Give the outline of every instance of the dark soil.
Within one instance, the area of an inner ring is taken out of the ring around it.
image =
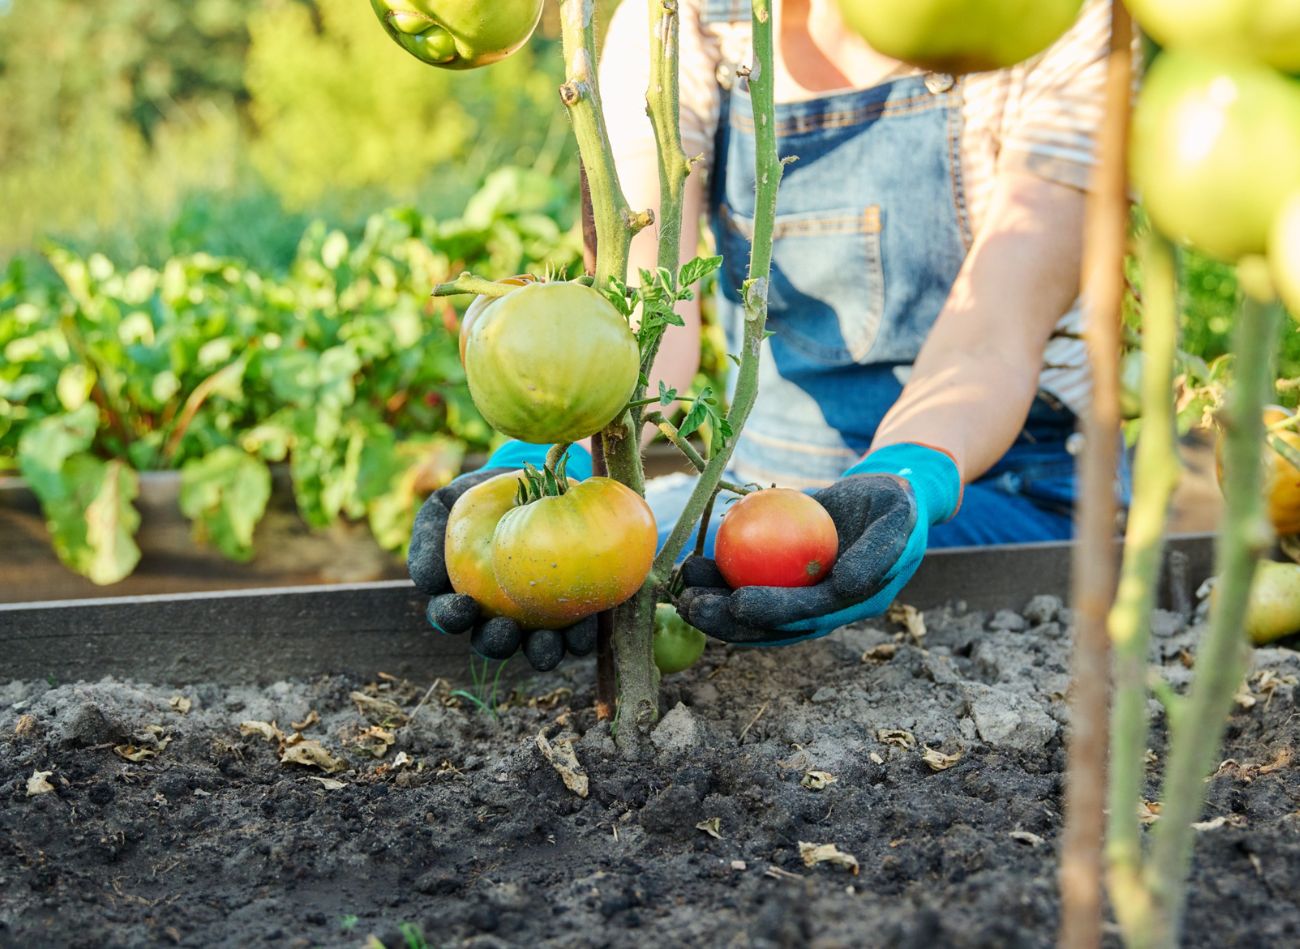
[[[526,681],[495,719],[438,684],[330,679],[231,689],[203,683],[176,688],[124,682],[0,684],[0,946],[376,946],[516,946],[1048,946],[1058,921],[1054,855],[1061,830],[1062,727],[1068,639],[1058,602],[1039,597],[1020,613],[929,612],[920,641],[883,621],[781,651],[710,648],[697,668],[665,680],[665,716],[642,760],[624,761],[593,716],[590,661]],[[1210,783],[1206,829],[1199,833],[1186,943],[1195,946],[1280,946],[1300,943],[1300,777],[1288,758],[1298,738],[1296,652],[1262,649],[1230,726],[1225,765]],[[1180,689],[1197,631],[1164,613],[1155,617],[1157,660]],[[293,721],[345,766],[335,773],[279,760]],[[539,732],[562,748],[566,733],[590,781],[586,798],[569,789],[538,747]],[[806,867],[800,843],[834,845],[857,860],[858,872],[829,861]],[[1161,717],[1154,704],[1153,777],[1163,762]],[[925,763],[926,749],[961,758],[942,771]],[[245,730],[245,721],[274,722],[286,739]]]

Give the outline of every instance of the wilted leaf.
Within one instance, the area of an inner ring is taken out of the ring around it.
[[[876,739],[885,744],[894,745],[909,751],[916,748],[917,742],[913,734],[905,729],[878,729]]]
[[[906,604],[896,603],[888,609],[887,619],[902,626],[918,645],[926,634],[926,628],[923,616],[916,608]]]
[[[816,844],[800,841],[798,844],[800,855],[804,865],[811,868],[820,863],[827,863],[847,869],[854,875],[859,874],[859,863],[852,855],[842,851],[835,844]]]
[[[280,759],[281,764],[294,764],[318,768],[329,773],[345,770],[348,766],[345,762],[335,757],[314,740],[304,740],[290,747],[286,748]]]
[[[1142,824],[1147,825],[1151,824],[1159,819],[1162,806],[1161,802],[1156,802],[1140,801],[1138,808],[1138,814],[1139,820]]]
[[[566,787],[581,798],[587,798],[589,791],[589,779],[576,758],[571,739],[567,738],[558,739],[553,743],[548,740],[544,733],[539,733],[535,741],[542,754],[560,775]]]
[[[240,733],[244,736],[258,735],[270,742],[280,742],[284,740],[285,736],[274,722],[269,723],[255,720],[249,720],[240,723]]]
[[[960,761],[963,755],[961,751],[950,755],[931,748],[927,745],[923,747],[922,760],[935,772],[946,770]]]
[[[408,718],[400,707],[390,700],[374,697],[359,691],[353,691],[350,695],[350,699],[355,703],[364,717],[374,724],[385,725],[395,727],[405,723]]]
[[[127,761],[137,763],[157,757],[159,750],[155,747],[141,746],[129,743],[114,746],[113,751]]]
[[[382,758],[395,741],[395,734],[379,726],[372,726],[357,736],[354,743],[357,747],[376,758]]]
[[[28,738],[36,733],[38,725],[37,719],[33,716],[29,714],[24,714],[19,716],[15,724],[14,731],[15,738]]]
[[[315,709],[311,709],[305,718],[299,722],[291,722],[291,728],[295,731],[304,731],[312,725],[320,721],[319,715]]]
[[[712,817],[696,823],[695,828],[719,840],[723,839],[720,833],[720,817]]]
[[[176,712],[181,715],[187,714],[192,709],[192,701],[188,698],[178,694],[173,696],[169,700],[169,706]]]
[[[1043,838],[1031,832],[1020,830],[1010,832],[1009,836],[1014,840],[1027,844],[1032,847],[1037,847],[1045,843]]]
[[[26,785],[26,796],[31,797],[52,792],[56,789],[47,780],[53,773],[53,771],[34,771],[32,775],[28,778]]]
[[[804,788],[815,791],[819,791],[838,780],[833,775],[827,772],[818,770],[810,770],[805,773],[802,778],[800,783]]]

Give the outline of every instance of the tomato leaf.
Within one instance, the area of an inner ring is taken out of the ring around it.
[[[658,386],[659,390],[659,404],[663,406],[671,405],[677,396],[677,390],[674,388],[668,388],[662,380],[659,380]]]
[[[695,258],[683,265],[679,271],[677,283],[682,292],[688,292],[687,288],[719,269],[724,259],[720,255],[707,258]],[[690,299],[680,295],[678,299]]]

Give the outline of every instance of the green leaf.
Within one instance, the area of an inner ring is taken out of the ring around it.
[[[60,402],[67,411],[74,412],[85,404],[95,383],[95,374],[92,369],[81,363],[74,363],[64,366],[60,373],[56,388],[57,395]]]
[[[738,355],[731,353],[727,353],[726,355],[728,359],[732,361],[738,368],[741,363],[740,357]]]
[[[697,399],[693,404],[678,428],[679,434],[684,438],[698,430],[710,417],[710,406],[705,401]]]
[[[668,388],[661,379],[658,384],[659,392],[659,404],[663,406],[668,406],[677,398],[677,390],[674,388]]]
[[[216,448],[205,456],[186,463],[181,470],[180,508],[193,522],[194,538],[200,543],[211,543],[227,556],[245,562],[253,556],[253,536],[256,525],[263,515],[271,492],[271,475],[265,463],[235,446],[227,445]]]
[[[720,268],[723,259],[720,255],[707,258],[695,258],[683,265],[679,272],[677,284],[681,292],[686,292],[686,289]]]
[[[65,564],[98,584],[114,583],[128,576],[139,561],[140,551],[133,539],[141,518],[131,503],[138,495],[138,474],[121,461],[105,462],[88,454],[79,454],[67,460],[62,467],[62,493],[43,505],[54,549]]]
[[[43,502],[64,496],[67,492],[61,471],[69,458],[90,448],[98,427],[98,410],[92,403],[86,403],[73,412],[61,415],[48,416],[26,430],[19,441],[18,450],[21,471],[33,490]]]

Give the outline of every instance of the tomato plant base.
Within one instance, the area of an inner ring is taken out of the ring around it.
[[[1068,641],[1049,605],[1039,604],[1028,622],[1018,615],[926,610],[926,656],[884,621],[789,649],[729,651],[713,643],[697,666],[663,681],[666,717],[653,734],[655,758],[627,763],[591,713],[594,662],[567,663],[554,673],[514,679],[524,691],[496,724],[440,687],[409,724],[390,728],[395,743],[379,759],[351,744],[371,725],[349,695],[356,690],[412,713],[429,685],[337,676],[270,686],[10,683],[0,684],[0,945],[269,945],[358,946],[372,932],[388,946],[404,946],[399,924],[419,926],[430,944],[456,946],[488,934],[504,945],[723,944],[743,932],[752,944],[1052,945],[1056,921],[1055,850],[1060,829],[1062,691]],[[1198,834],[1187,945],[1286,945],[1300,929],[1300,908],[1279,896],[1300,873],[1300,829],[1291,815],[1300,792],[1300,768],[1275,765],[1297,743],[1296,686],[1280,682],[1268,697],[1255,678],[1255,706],[1235,709],[1223,758],[1237,761],[1210,783],[1207,817],[1227,820]],[[321,720],[302,729],[353,769],[335,775],[279,762],[275,744],[239,734],[241,721],[302,722],[313,709]],[[567,790],[535,745],[539,730],[556,737],[565,710],[591,789],[585,800]],[[1154,640],[1164,671],[1180,688],[1189,673],[1177,657],[1196,637],[1163,614]],[[156,758],[131,764],[111,749],[154,724],[172,739]],[[797,842],[833,843],[859,861],[858,876],[828,864],[806,869]],[[1300,655],[1276,648],[1255,653],[1258,671],[1300,676]],[[942,753],[964,752],[952,768],[934,773],[920,758],[926,744]],[[35,771],[49,771],[54,792],[27,797],[26,784]],[[836,780],[818,792],[801,786],[807,771],[825,771]],[[1158,722],[1152,746],[1162,766],[1165,736]],[[717,817],[721,840],[695,828]],[[175,694],[193,703],[185,715],[168,705]],[[400,751],[416,765],[393,767]]]

